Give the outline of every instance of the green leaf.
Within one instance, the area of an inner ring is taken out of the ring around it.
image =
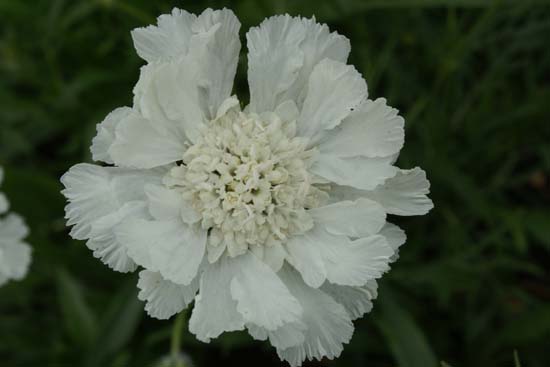
[[[95,317],[83,296],[81,287],[78,283],[69,273],[62,269],[60,269],[57,274],[58,299],[63,317],[65,328],[69,336],[79,345],[83,347],[87,347],[94,341],[97,334],[97,325]]]
[[[380,296],[374,317],[374,321],[388,343],[398,367],[437,367],[439,364],[423,333],[413,319],[406,309],[396,302],[391,293],[386,291]]]

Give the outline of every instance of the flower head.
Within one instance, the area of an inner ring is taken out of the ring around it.
[[[349,40],[315,21],[286,15],[271,17],[247,33],[250,103],[244,107],[231,93],[240,50],[239,22],[231,10],[207,10],[197,16],[175,8],[171,14],[159,16],[157,25],[132,31],[136,52],[147,62],[135,87],[133,106],[116,109],[99,125],[91,148],[94,160],[111,165],[76,164],[63,177],[64,193],[69,201],[66,211],[73,238],[84,240],[95,255],[116,271],[127,272],[141,268],[138,287],[147,312],[155,318],[168,318],[195,301],[189,329],[201,340],[207,342],[225,331],[246,329],[256,339],[269,339],[281,358],[296,367],[306,359],[335,358],[351,338],[354,320],[370,310],[377,293],[377,281],[397,257],[397,250],[405,241],[404,231],[386,221],[387,215],[420,215],[430,211],[429,184],[422,169],[402,170],[393,166],[404,143],[404,119],[382,99],[368,100],[367,84],[353,66],[345,64],[350,50]]]
[[[16,214],[11,213],[7,213],[9,209],[9,203],[4,194],[0,191],[0,286],[11,280],[21,280],[27,273],[30,264],[31,256],[31,249],[29,245],[22,241],[28,234],[28,229],[21,217]],[[0,166],[0,185],[3,180],[3,170]]]

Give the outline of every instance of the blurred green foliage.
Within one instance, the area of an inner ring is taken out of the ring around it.
[[[399,162],[402,167],[422,166],[429,174],[436,208],[426,217],[397,219],[410,236],[391,272],[380,283],[380,296],[372,313],[356,323],[356,334],[339,360],[309,365],[429,367],[439,365],[459,367],[518,366],[544,367],[550,365],[550,165],[550,5],[549,1],[417,0],[404,1],[320,0],[167,1],[129,0],[0,0],[0,164],[6,166],[6,190],[16,211],[24,215],[33,231],[28,241],[34,246],[34,261],[28,278],[0,288],[0,365],[5,366],[73,366],[96,367],[151,366],[168,354],[171,323],[148,319],[136,298],[135,275],[115,274],[93,257],[82,242],[71,241],[65,228],[59,178],[73,163],[90,160],[89,145],[97,124],[114,107],[131,104],[131,90],[142,63],[133,50],[129,30],[154,22],[155,17],[177,5],[198,13],[207,7],[231,7],[243,23],[241,36],[265,17],[278,13],[312,15],[352,39],[351,61],[366,76],[371,97],[385,96],[391,105],[400,108],[407,121],[407,142]],[[232,333],[208,345],[197,342],[191,335],[184,336],[184,348],[197,367],[244,365],[281,366],[272,348],[240,333]],[[245,47],[235,89],[240,96],[247,96]]]

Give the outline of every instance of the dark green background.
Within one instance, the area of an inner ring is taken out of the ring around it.
[[[243,23],[241,35],[268,16],[284,12],[312,16],[352,39],[351,61],[366,77],[371,97],[383,96],[406,117],[407,141],[398,164],[405,168],[419,165],[428,172],[435,209],[427,216],[395,219],[410,235],[398,261],[380,283],[380,295],[373,312],[357,322],[354,338],[337,361],[323,361],[309,366],[432,367],[443,361],[454,367],[513,366],[515,349],[523,366],[550,367],[550,52],[550,6],[549,2],[460,0],[366,1],[355,0],[249,1],[0,0],[0,164],[6,166],[6,190],[16,211],[25,216],[33,232],[29,238],[35,253],[29,277],[0,288],[0,366],[149,367],[168,353],[171,323],[148,318],[136,296],[136,276],[115,273],[97,261],[83,243],[70,240],[63,217],[63,203],[58,178],[74,163],[90,160],[89,146],[97,124],[114,107],[131,104],[131,90],[143,62],[135,54],[129,33],[132,28],[153,23],[156,16],[178,5],[196,13],[207,7],[230,6]],[[198,366],[281,366],[272,347],[235,332],[207,345],[186,334],[183,347]],[[245,50],[244,46],[235,90],[243,100],[247,98]]]

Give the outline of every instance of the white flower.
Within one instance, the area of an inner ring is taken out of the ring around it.
[[[27,274],[31,259],[31,247],[27,244],[22,241],[28,234],[28,229],[21,217],[12,213],[7,213],[9,209],[9,203],[4,194],[0,191],[0,286],[11,280],[21,280]],[[3,170],[0,166],[0,185],[3,180]]]
[[[397,257],[397,248],[405,242],[405,232],[386,221],[387,214],[416,215],[426,214],[433,206],[428,196],[429,184],[422,169],[402,170],[393,165],[404,142],[404,119],[382,99],[368,100],[366,83],[353,66],[345,64],[351,48],[348,39],[309,19],[280,16],[271,17],[247,33],[250,102],[245,109],[231,93],[240,50],[239,22],[230,10],[207,10],[198,16],[177,9],[158,18],[158,25],[134,30],[132,34],[137,52],[146,62],[134,91],[134,106],[115,109],[99,126],[91,148],[94,159],[114,166],[79,164],[71,168],[62,179],[69,202],[66,211],[73,238],[84,240],[95,255],[116,271],[127,272],[142,266],[138,286],[148,314],[165,320],[195,301],[189,329],[205,343],[224,332],[247,329],[255,339],[269,339],[281,358],[298,367],[305,359],[336,358],[354,333],[352,321],[370,310],[377,293],[377,281]]]

